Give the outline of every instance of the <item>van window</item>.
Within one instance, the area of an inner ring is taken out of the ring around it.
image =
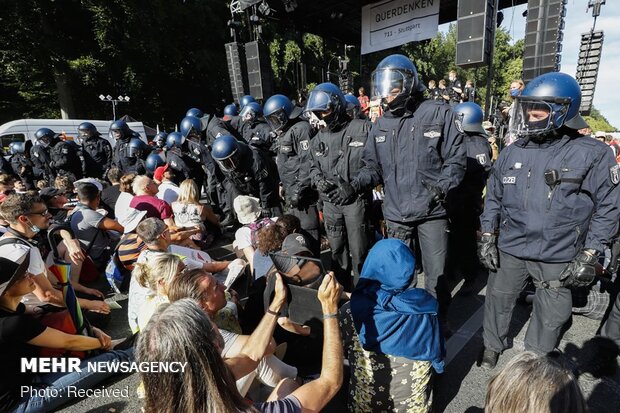
[[[12,134],[2,135],[0,138],[0,145],[3,149],[5,153],[8,153],[8,147],[11,142],[24,142],[25,140],[25,134],[21,133],[17,133],[19,134]]]

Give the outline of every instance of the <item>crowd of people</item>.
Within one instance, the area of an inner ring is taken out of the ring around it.
[[[529,282],[533,311],[525,339],[526,350],[490,380],[486,403],[487,412],[581,412],[586,410],[576,377],[553,355],[578,295],[596,290],[605,281],[610,312],[600,334],[613,344],[591,354],[600,367],[615,363],[620,343],[620,299],[612,291],[618,269],[619,170],[614,147],[582,133],[588,126],[578,113],[581,95],[576,79],[561,73],[544,74],[525,85],[516,79],[512,105],[506,108],[511,140],[500,152],[493,125],[486,121],[470,80],[463,87],[452,70],[447,82],[423,84],[412,61],[401,54],[383,59],[371,76],[372,98],[380,101],[382,115],[369,122],[370,101],[361,87],[359,99],[326,82],[315,86],[301,108],[279,93],[259,104],[249,95],[226,107],[222,118],[191,108],[180,122],[180,132],[159,133],[147,142],[123,121],[113,122],[107,139],[88,121],[80,125],[74,141],[43,127],[35,133],[35,141],[11,143],[12,156],[0,175],[1,258],[0,301],[0,358],[8,370],[0,379],[0,405],[17,412],[50,411],[68,401],[68,386],[93,387],[109,376],[103,373],[19,374],[21,358],[49,355],[92,361],[188,362],[191,367],[177,373],[141,373],[137,396],[144,399],[144,411],[281,412],[321,411],[344,385],[348,411],[431,412],[434,377],[444,372],[445,342],[452,334],[448,316],[453,285],[463,278],[460,295],[478,292],[488,272],[480,366],[492,370],[509,344],[508,330],[513,308]],[[133,336],[115,342],[104,332],[113,312],[105,289],[92,287],[105,278],[111,291],[128,293],[127,322]],[[216,260],[206,250],[232,236],[237,259]],[[251,400],[248,393],[256,380],[274,390],[263,400]],[[57,389],[61,396],[19,393],[21,385]],[[345,357],[351,370],[349,382],[342,384]]]

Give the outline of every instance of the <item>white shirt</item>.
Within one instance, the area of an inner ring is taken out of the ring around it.
[[[178,186],[174,183],[170,181],[164,181],[159,185],[159,189],[156,197],[165,201],[170,205],[178,199],[179,190]]]
[[[115,216],[118,222],[123,222],[125,217],[130,211],[130,203],[134,196],[127,192],[121,192],[119,196],[115,205],[115,211],[114,209]]]

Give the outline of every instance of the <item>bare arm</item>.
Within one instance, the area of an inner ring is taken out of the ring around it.
[[[38,299],[47,304],[52,304],[64,307],[65,306],[63,297],[61,292],[53,288],[50,282],[45,273],[42,273],[33,278],[35,285],[34,293]]]
[[[68,334],[56,329],[48,327],[42,333],[29,341],[27,343],[35,346],[76,351],[82,351],[105,348],[109,350],[111,343],[109,345],[110,337],[98,330],[95,333],[99,338]]]
[[[98,228],[105,230],[117,231],[118,232],[122,234],[124,230],[123,226],[116,221],[106,217],[104,217],[99,223]]]
[[[203,264],[203,268],[205,271],[213,273],[217,273],[225,270],[228,266],[230,262],[231,261],[213,261],[211,262],[205,263]]]
[[[303,385],[292,393],[300,402],[302,406],[302,412],[319,412],[331,400],[341,387],[343,378],[343,349],[337,317],[331,317],[324,320],[324,339],[321,374],[319,378]],[[337,304],[341,295],[342,287],[337,282],[334,275],[330,272],[324,279],[319,289],[318,296],[322,304],[323,314],[337,314],[338,310]]]

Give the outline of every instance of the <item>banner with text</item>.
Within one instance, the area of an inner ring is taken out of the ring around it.
[[[410,42],[433,38],[438,33],[439,7],[440,0],[389,0],[362,7],[362,28],[361,53],[365,54],[401,45]]]

